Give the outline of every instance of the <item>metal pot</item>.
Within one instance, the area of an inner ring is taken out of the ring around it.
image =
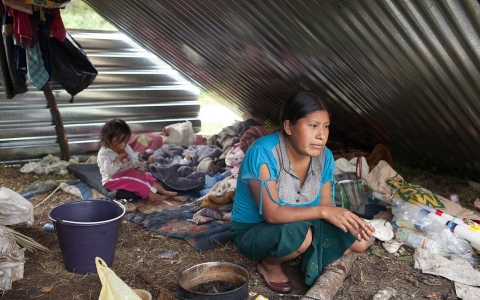
[[[227,262],[208,262],[193,266],[182,272],[179,280],[180,292],[180,297],[184,299],[209,300],[221,299],[242,300],[248,299],[248,287],[249,275],[246,269],[236,264]]]

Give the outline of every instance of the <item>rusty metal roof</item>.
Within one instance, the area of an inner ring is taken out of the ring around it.
[[[250,110],[263,113],[268,116],[267,124],[276,124],[282,101],[298,89],[309,89],[328,96],[328,102],[332,110],[332,129],[330,139],[348,141],[357,146],[371,148],[377,143],[383,143],[391,149],[395,158],[419,165],[429,166],[463,175],[478,176],[480,165],[480,6],[478,0],[387,0],[383,1],[365,0],[298,0],[200,1],[194,0],[172,1],[84,0],[96,11],[120,30],[144,47],[161,58],[202,89],[222,99],[226,105],[240,113]]]

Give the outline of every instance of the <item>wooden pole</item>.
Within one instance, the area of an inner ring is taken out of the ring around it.
[[[321,300],[332,300],[345,279],[353,264],[353,263],[357,258],[358,254],[354,252],[343,257],[334,262],[329,264],[324,267],[322,275],[318,277],[316,281],[305,295],[305,296],[310,297]],[[301,300],[307,299],[306,297]]]
[[[47,82],[42,89],[47,100],[48,106],[50,110],[55,127],[62,156],[62,160],[69,161],[70,157],[70,153],[69,149],[68,140],[64,128],[60,113],[57,105],[51,88],[49,82]]]

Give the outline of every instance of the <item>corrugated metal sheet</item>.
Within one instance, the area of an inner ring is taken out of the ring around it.
[[[268,115],[268,124],[275,123],[283,100],[298,89],[304,88],[328,95],[333,117],[333,128],[330,139],[345,140],[366,148],[382,143],[386,144],[397,158],[465,175],[478,176],[480,165],[480,25],[480,9],[478,0],[381,0],[314,0],[186,1],[127,1],[85,0],[92,8],[133,39],[163,59],[200,87],[220,97],[232,108],[240,112],[254,110]]]
[[[94,82],[86,89],[75,96],[73,103],[69,103],[71,96],[55,82],[51,84],[67,135],[70,151],[73,156],[98,150],[98,135],[102,126],[107,120],[117,117],[126,120],[134,133],[151,132],[161,132],[165,125],[190,120],[197,132],[201,127],[199,116],[200,106],[198,99],[199,89],[181,77],[175,70],[152,54],[146,51],[123,34],[118,32],[88,32],[72,31],[72,36],[80,44],[99,73]],[[49,153],[61,156],[54,125],[44,94],[33,86],[29,86],[29,92],[7,99],[2,89],[0,96],[0,161],[13,162],[28,159],[41,158]]]

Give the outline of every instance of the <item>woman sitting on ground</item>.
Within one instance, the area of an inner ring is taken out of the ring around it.
[[[232,215],[232,236],[241,253],[253,260],[258,261],[257,269],[269,288],[277,293],[291,293],[292,286],[282,269],[281,263],[301,256],[302,268],[305,274],[304,281],[311,286],[321,274],[324,266],[351,252],[362,252],[367,249],[367,245],[375,230],[371,225],[348,210],[335,206],[332,201],[334,161],[332,153],[326,146],[329,133],[330,115],[327,107],[321,97],[312,92],[303,91],[290,96],[283,106],[280,119],[283,130],[257,139],[249,148],[240,167]]]

